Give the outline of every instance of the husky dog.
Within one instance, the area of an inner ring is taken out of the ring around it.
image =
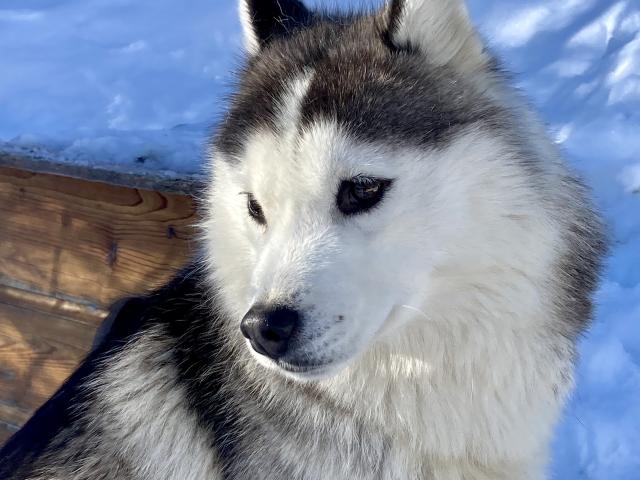
[[[211,181],[204,197],[202,259],[151,296],[131,299],[116,312],[105,338],[65,385],[3,449],[0,470],[2,479],[61,480],[339,479],[538,480],[546,477],[550,438],[572,385],[576,340],[589,324],[594,289],[605,248],[602,227],[580,182],[570,173],[543,128],[512,88],[473,28],[463,4],[455,0],[392,0],[376,14],[340,15],[311,11],[296,0],[243,0],[240,5],[248,56],[229,110],[212,143]]]

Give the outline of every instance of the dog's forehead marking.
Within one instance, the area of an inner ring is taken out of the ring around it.
[[[283,123],[295,119],[299,130],[305,131],[317,121],[337,122],[342,130],[362,142],[385,142],[389,144],[427,147],[447,145],[457,130],[478,122],[498,130],[504,122],[504,112],[470,80],[462,77],[449,68],[431,65],[418,55],[393,53],[378,37],[375,18],[368,17],[337,22],[324,21],[299,32],[290,40],[279,40],[248,61],[245,67],[243,80],[215,142],[228,160],[242,161],[247,142],[257,130],[270,129],[277,134]],[[283,100],[296,114],[288,116],[282,114]],[[450,97],[456,102],[444,102]]]
[[[286,85],[278,102],[278,111],[279,115],[276,121],[276,127],[283,143],[291,144],[295,139],[296,133],[299,128],[302,111],[302,104],[307,94],[315,73],[312,69],[307,69],[301,74],[287,81]]]
[[[325,189],[332,187],[327,182],[335,168],[336,152],[339,148],[340,141],[339,129],[335,122],[323,119],[308,125],[302,125],[302,108],[315,74],[312,69],[308,69],[283,83],[282,93],[274,102],[277,115],[272,125],[256,128],[246,141],[244,157],[244,174],[249,187],[264,202],[285,204],[292,195],[326,195]]]

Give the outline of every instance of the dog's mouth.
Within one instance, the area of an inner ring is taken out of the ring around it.
[[[321,370],[330,366],[332,362],[326,363],[304,362],[290,362],[279,360],[275,363],[281,368],[292,373],[302,373],[311,372],[317,370]]]
[[[286,375],[294,378],[298,380],[317,380],[324,379],[329,377],[338,370],[340,362],[300,362],[292,361],[278,360],[274,362],[281,371]]]

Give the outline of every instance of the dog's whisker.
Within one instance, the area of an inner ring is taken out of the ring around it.
[[[410,305],[401,304],[400,307],[403,308],[410,310],[416,313],[418,313],[426,319],[429,319],[428,315],[426,313],[419,309]]]

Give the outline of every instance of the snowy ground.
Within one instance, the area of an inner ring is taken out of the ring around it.
[[[593,187],[598,202],[609,223],[615,244],[598,300],[597,324],[583,342],[578,389],[557,434],[554,470],[556,479],[640,480],[640,3],[636,0],[471,0],[471,11],[478,25],[538,108],[571,161]],[[191,172],[198,171],[202,138],[224,107],[223,98],[231,83],[229,68],[236,63],[236,49],[240,42],[234,0],[3,0],[0,4],[0,116],[0,140],[24,147],[38,146],[81,163],[126,164],[140,157],[150,158],[148,168]],[[359,0],[340,0],[341,5],[360,4]]]
[[[609,223],[614,241],[614,249],[598,299],[597,323],[582,344],[577,391],[557,435],[555,469],[557,479],[640,480],[640,2],[583,0],[514,1],[508,9],[504,0],[473,0],[472,11],[482,30],[505,60],[522,87],[541,110],[572,163],[585,177],[594,190],[597,200]]]
[[[190,173],[199,170],[203,140],[222,108],[222,100],[231,83],[230,69],[236,62],[240,41],[235,2],[228,0],[191,0],[187,3],[175,0],[1,0],[0,6],[0,144],[10,141],[13,149],[45,146],[52,154],[85,165],[140,167],[135,159],[145,158],[145,168]]]

